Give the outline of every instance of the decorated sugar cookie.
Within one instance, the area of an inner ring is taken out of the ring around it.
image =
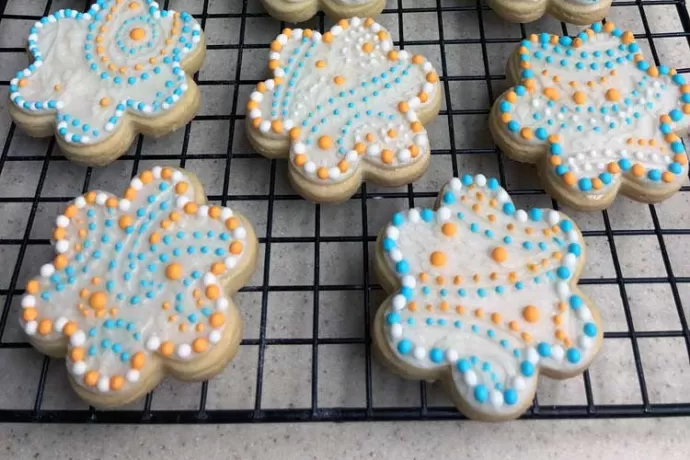
[[[560,37],[547,34],[534,35],[523,41],[508,63],[507,76],[517,84],[499,98],[492,109],[490,125],[495,141],[511,158],[536,165],[546,190],[560,201],[580,210],[605,209],[619,192],[641,202],[658,202],[675,193],[688,175],[686,151],[679,136],[685,133],[690,123],[690,83],[673,69],[663,65],[656,66],[644,58],[632,34],[618,29],[611,23],[597,23],[574,37]]]
[[[583,25],[602,20],[608,14],[612,1],[608,0],[488,0],[489,6],[499,15],[508,21],[522,23],[533,22],[548,13],[561,21]]]
[[[139,132],[157,137],[179,128],[194,117],[200,102],[200,92],[190,76],[201,67],[205,54],[204,36],[200,26],[192,16],[183,12],[160,10],[157,2],[150,0],[99,0],[85,13],[67,9],[50,14],[34,24],[30,31],[28,46],[33,62],[10,81],[10,113],[16,123],[31,135],[40,137],[54,135],[66,156],[74,161],[89,165],[105,165],[124,153]]]
[[[316,15],[318,11],[323,11],[331,17],[337,19],[355,17],[372,17],[378,15],[383,9],[385,5],[385,0],[261,0],[264,7],[270,15],[283,21],[295,23],[305,21]]]
[[[429,140],[423,125],[438,113],[441,97],[439,77],[430,62],[422,56],[395,49],[388,32],[372,19],[353,18],[341,21],[323,34],[307,29],[286,29],[270,44],[269,65],[274,77],[258,84],[247,105],[247,125],[248,137],[254,148],[268,158],[289,158],[289,177],[293,185],[302,196],[317,202],[343,201],[353,195],[363,181],[370,180],[386,186],[397,186],[413,182],[425,172],[430,160]]]
[[[302,22],[314,16],[320,11],[324,11],[326,14],[335,19],[348,18],[355,16],[377,16],[383,9],[386,4],[386,0],[260,0],[270,15],[282,21],[291,22]]]
[[[138,398],[155,387],[166,374],[185,380],[204,380],[218,373],[236,353],[242,334],[242,320],[229,295],[244,284],[256,267],[257,240],[251,225],[243,216],[226,207],[206,205],[202,187],[192,174],[177,169],[156,167],[133,178],[122,199],[101,191],[93,191],[75,199],[56,220],[53,241],[57,254],[53,262],[41,267],[37,276],[29,281],[22,301],[21,324],[33,345],[48,355],[65,358],[71,384],[82,398],[94,406],[109,407],[123,405]]]
[[[435,210],[414,208],[394,214],[390,223],[380,234],[377,243],[374,267],[384,288],[390,295],[379,308],[374,322],[372,335],[377,351],[390,368],[406,378],[443,381],[459,410],[469,417],[484,420],[505,420],[519,417],[532,402],[540,373],[555,378],[564,378],[580,374],[588,367],[602,344],[602,330],[599,314],[592,303],[579,289],[577,284],[584,261],[585,244],[579,230],[566,215],[551,209],[518,210],[496,179],[465,175],[462,179],[454,178],[441,190]]]

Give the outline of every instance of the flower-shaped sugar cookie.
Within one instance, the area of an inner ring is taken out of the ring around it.
[[[562,21],[583,25],[602,20],[607,14],[613,0],[488,0],[489,6],[499,15],[511,22],[525,23],[537,20],[547,13]]]
[[[552,209],[517,210],[510,197],[495,179],[468,176],[453,179],[441,191],[436,209],[412,209],[396,213],[377,241],[375,268],[385,290],[391,294],[379,308],[373,326],[372,336],[378,351],[391,369],[408,378],[443,381],[458,409],[469,417],[486,420],[516,419],[531,404],[540,372],[555,378],[565,378],[583,372],[595,356],[602,341],[600,318],[592,303],[578,290],[577,283],[584,260],[584,242],[579,230],[568,217]]]
[[[509,61],[507,74],[517,85],[502,95],[495,103],[491,113],[490,126],[495,140],[507,155],[519,161],[535,163],[547,191],[559,200],[575,208],[586,210],[604,209],[613,201],[618,192],[642,202],[658,202],[670,196],[679,189],[688,172],[686,151],[677,133],[685,133],[690,123],[690,86],[682,75],[664,65],[656,66],[644,60],[632,33],[620,30],[611,23],[597,23],[574,37],[560,37],[547,34],[534,35],[524,41]]]
[[[167,373],[185,380],[203,380],[219,372],[237,351],[242,333],[242,320],[229,295],[244,284],[255,268],[257,241],[252,227],[244,217],[225,207],[206,205],[203,190],[194,176],[177,169],[155,167],[133,179],[122,200],[106,192],[93,191],[75,199],[57,219],[53,237],[57,255],[53,262],[41,267],[39,275],[29,281],[22,301],[21,324],[35,347],[51,356],[65,357],[71,384],[83,399],[96,406],[109,407],[124,405],[151,390]]]
[[[247,124],[248,138],[257,151],[268,157],[289,157],[289,178],[299,193],[305,197],[318,202],[342,201],[354,194],[363,180],[371,180],[386,186],[399,186],[416,180],[427,168],[430,158],[429,141],[423,124],[438,114],[442,94],[438,74],[424,57],[395,49],[388,32],[372,19],[354,18],[340,21],[324,34],[307,29],[284,30],[270,45],[269,65],[274,77],[258,84],[247,105]]]
[[[319,10],[323,11],[331,17],[337,19],[355,17],[373,17],[378,15],[384,8],[386,0],[261,0],[264,7],[270,15],[283,21],[295,23],[305,21],[316,15]]]
[[[153,0],[98,0],[85,14],[68,9],[58,11],[37,21],[29,32],[28,47],[34,61],[10,81],[10,113],[17,124],[33,136],[47,136],[55,134],[61,148],[71,160],[90,165],[103,165],[116,159],[126,151],[138,132],[153,136],[161,136],[187,123],[195,115],[200,99],[199,89],[186,72],[195,73],[203,63],[205,52],[203,33],[199,25],[189,14],[163,10]]]

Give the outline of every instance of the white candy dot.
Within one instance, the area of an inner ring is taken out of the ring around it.
[[[191,346],[188,344],[182,344],[178,346],[177,353],[180,358],[186,358],[190,356],[191,354]]]
[[[449,208],[445,207],[442,207],[437,210],[437,217],[440,222],[444,222],[450,219],[451,215],[451,212]]]
[[[519,391],[525,388],[526,384],[524,379],[520,376],[514,376],[512,384],[513,388]]]
[[[503,405],[504,401],[504,397],[502,392],[500,391],[495,390],[491,392],[491,397],[490,395],[491,402],[494,407],[500,407]]]
[[[394,241],[398,239],[399,235],[399,231],[397,227],[393,226],[389,226],[386,230],[386,236]]]
[[[66,240],[59,240],[61,241],[57,241],[55,246],[56,250],[58,253],[62,253],[66,252],[69,248],[69,242]]]
[[[457,191],[461,190],[462,188],[462,184],[461,180],[456,177],[455,177],[450,180],[449,184],[452,190]]]
[[[565,352],[562,346],[558,345],[553,345],[551,351],[551,357],[556,361],[560,361],[564,358]]]
[[[128,382],[133,383],[137,382],[138,381],[140,377],[140,373],[139,371],[134,369],[131,369],[126,372],[125,377]]]
[[[87,368],[85,363],[82,361],[78,361],[73,364],[72,369],[72,373],[77,376],[81,376],[85,373]]]
[[[408,211],[408,220],[412,223],[418,223],[420,220],[420,214],[418,210],[414,208],[413,208]]]
[[[24,328],[25,331],[27,335],[31,336],[35,334],[37,330],[38,325],[37,321],[31,321],[27,322]]]
[[[155,336],[151,336],[146,342],[146,348],[151,351],[153,351],[158,350],[159,346],[160,346],[161,342],[159,338]]]
[[[416,281],[414,277],[415,276],[407,275],[403,277],[402,282],[403,286],[413,289],[416,287]]]
[[[84,344],[86,340],[86,336],[84,332],[80,330],[75,331],[70,337],[70,344],[73,346],[80,346]]]
[[[560,214],[556,211],[550,210],[547,214],[547,218],[550,225],[553,225],[557,224],[560,220]]]
[[[216,302],[216,309],[219,311],[225,311],[228,309],[229,305],[229,300],[224,297],[220,297]]]
[[[399,338],[401,337],[403,332],[402,325],[398,323],[396,323],[390,326],[390,333],[392,338]]]
[[[56,221],[56,225],[61,228],[67,227],[70,223],[70,219],[64,215],[61,215],[57,217]]]
[[[463,375],[463,378],[465,382],[468,386],[473,387],[478,384],[478,377],[474,370],[470,369],[471,370],[467,370]]]
[[[404,308],[406,304],[406,299],[403,295],[399,294],[398,294],[393,297],[392,302],[393,308],[396,310],[400,310]]]
[[[418,346],[413,350],[413,355],[417,360],[421,360],[425,358],[426,356],[426,350],[424,347]]]
[[[21,304],[22,308],[27,308],[34,307],[36,304],[36,298],[32,295],[26,295],[21,299]]]
[[[451,363],[455,363],[458,360],[459,356],[458,352],[454,349],[450,348],[446,350],[445,357],[447,361]]]
[[[40,275],[43,277],[50,277],[55,271],[55,267],[51,264],[46,264],[41,267],[40,271]]]
[[[106,376],[102,376],[98,381],[97,385],[97,389],[101,392],[108,392],[110,388],[109,382],[109,378]]]
[[[219,342],[221,340],[222,336],[221,332],[217,330],[213,330],[209,335],[209,341],[214,344]]]
[[[523,210],[517,210],[515,213],[515,217],[518,221],[519,222],[523,223],[527,221],[528,217],[526,212]]]
[[[485,186],[487,182],[487,178],[482,174],[477,174],[475,177],[475,181],[476,185],[480,187],[484,187]]]

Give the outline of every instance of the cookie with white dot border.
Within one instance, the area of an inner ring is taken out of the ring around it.
[[[288,178],[295,189],[305,198],[322,203],[343,201],[352,196],[364,181],[372,181],[381,185],[393,187],[411,183],[425,173],[430,161],[429,138],[424,127],[439,111],[442,93],[439,76],[430,62],[423,56],[394,48],[389,32],[372,19],[355,18],[341,20],[325,33],[306,29],[285,29],[270,45],[269,62],[272,78],[259,83],[250,95],[246,108],[247,137],[254,148],[267,158],[288,158]]]
[[[139,133],[154,137],[160,137],[185,125],[193,118],[199,107],[201,94],[191,75],[202,66],[205,56],[205,37],[198,22],[188,13],[160,9],[157,2],[150,0],[99,0],[85,13],[69,9],[60,10],[39,20],[31,27],[27,43],[32,63],[10,80],[9,111],[16,124],[30,135],[36,137],[55,136],[61,149],[70,160],[90,166],[100,166],[110,163],[125,153]]]
[[[333,19],[340,19],[354,17],[371,17],[376,16],[381,13],[385,6],[386,0],[261,0],[261,2],[268,13],[272,16],[280,20],[293,23],[305,21],[313,17],[320,11],[324,12]]]
[[[535,21],[548,14],[562,21],[574,24],[585,25],[602,20],[608,13],[611,6],[612,0],[488,0],[488,5],[501,17],[511,22],[526,23]]]
[[[434,209],[414,208],[396,213],[380,233],[376,243],[374,269],[388,296],[379,307],[372,326],[374,349],[386,366],[404,378],[442,382],[459,410],[470,418],[491,421],[515,419],[532,404],[540,374],[559,379],[577,376],[588,367],[600,349],[603,336],[600,316],[592,301],[581,292],[577,284],[584,263],[586,246],[579,230],[567,216],[553,209],[518,210],[497,180],[480,175],[452,179],[441,191]]]
[[[27,284],[21,303],[20,323],[35,348],[52,357],[65,358],[70,384],[81,398],[96,407],[115,407],[127,404],[149,393],[167,374],[188,381],[203,381],[219,373],[238,351],[243,329],[241,317],[230,296],[245,284],[256,268],[258,243],[252,226],[244,216],[226,207],[207,204],[202,186],[192,173],[169,167],[154,167],[133,178],[122,199],[104,191],[91,191],[71,202],[57,218],[52,240],[57,254],[53,261],[44,265]]]
[[[688,157],[680,136],[686,133],[690,124],[690,84],[674,68],[646,61],[632,33],[618,28],[611,22],[594,24],[573,37],[535,33],[523,41],[507,63],[507,76],[515,85],[497,99],[491,111],[489,125],[495,141],[506,154],[515,160],[534,164],[547,192],[564,204],[580,210],[599,210],[607,208],[619,193],[646,204],[660,202],[677,192],[688,176]]]

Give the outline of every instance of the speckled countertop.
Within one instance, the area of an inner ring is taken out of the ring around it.
[[[379,292],[373,290],[369,307],[365,305],[362,284],[376,282],[363,279],[363,248],[393,212],[408,205],[408,196],[388,197],[381,188],[367,186],[367,216],[359,198],[336,206],[317,207],[296,197],[285,179],[285,166],[253,155],[232,107],[242,116],[244,103],[256,80],[265,75],[266,46],[281,27],[274,19],[252,13],[246,20],[242,51],[238,47],[243,0],[170,0],[168,7],[213,15],[204,22],[209,48],[207,62],[198,75],[204,99],[199,116],[190,127],[159,140],[144,139],[124,158],[107,167],[91,170],[65,162],[57,150],[49,152],[50,139],[32,139],[11,127],[4,98],[0,97],[0,243],[0,260],[8,269],[0,272],[0,306],[7,324],[0,332],[0,410],[39,411],[86,409],[69,388],[62,362],[45,359],[27,347],[17,323],[20,296],[14,292],[53,251],[47,243],[54,217],[64,203],[87,187],[119,191],[133,172],[157,164],[183,165],[198,174],[210,195],[251,216],[261,240],[261,266],[249,283],[251,288],[235,297],[245,320],[245,340],[236,359],[208,385],[204,408],[237,410],[310,409],[315,394],[319,408],[367,408],[366,381],[370,381],[371,408],[419,409],[423,393],[428,408],[449,408],[450,402],[436,386],[400,380],[374,361],[366,368],[365,311],[374,311]],[[686,459],[690,450],[690,418],[530,421],[499,424],[423,421],[394,422],[215,425],[106,425],[8,424],[0,426],[0,458],[96,459],[105,458],[269,458],[294,459],[365,458],[565,458]],[[537,392],[540,406],[634,405],[639,409],[645,394],[651,405],[690,404],[690,366],[678,312],[690,318],[690,282],[678,282],[675,296],[668,279],[690,277],[690,234],[677,230],[690,228],[690,192],[685,190],[663,204],[651,208],[621,198],[605,213],[579,213],[564,209],[585,232],[589,257],[582,279],[595,280],[582,288],[597,301],[609,336],[588,377],[590,395],[582,377],[560,382],[542,379]],[[454,169],[496,176],[502,169],[508,190],[535,189],[535,171],[495,154],[485,118],[493,97],[505,89],[503,63],[523,33],[544,32],[564,33],[560,23],[547,18],[523,27],[503,22],[488,9],[446,9],[455,6],[475,6],[476,0],[388,0],[386,13],[378,18],[397,41],[413,42],[405,48],[423,53],[441,70],[440,38],[452,42],[445,45],[447,93],[442,115],[427,126],[435,154],[429,171],[414,187],[416,205],[427,205]],[[616,1],[609,19],[639,36],[653,33],[653,46],[645,39],[638,40],[646,54],[654,49],[662,63],[683,69],[690,67],[690,48],[674,1],[649,0],[642,2]],[[9,0],[0,24],[0,81],[6,82],[27,63],[23,48],[28,27],[47,9],[85,8],[85,0]],[[150,410],[197,411],[201,384],[184,384],[168,379],[153,393]],[[518,197],[519,206],[551,205],[547,196],[537,193]],[[247,12],[261,13],[259,1],[248,0]],[[312,287],[316,273],[321,289],[316,299]],[[661,258],[661,242],[669,253],[668,263]],[[363,235],[362,219],[367,220],[368,235]],[[614,247],[620,272],[611,260]],[[141,411],[142,401],[126,408]],[[305,286],[291,291],[283,286]],[[314,344],[315,335],[325,343]]]

